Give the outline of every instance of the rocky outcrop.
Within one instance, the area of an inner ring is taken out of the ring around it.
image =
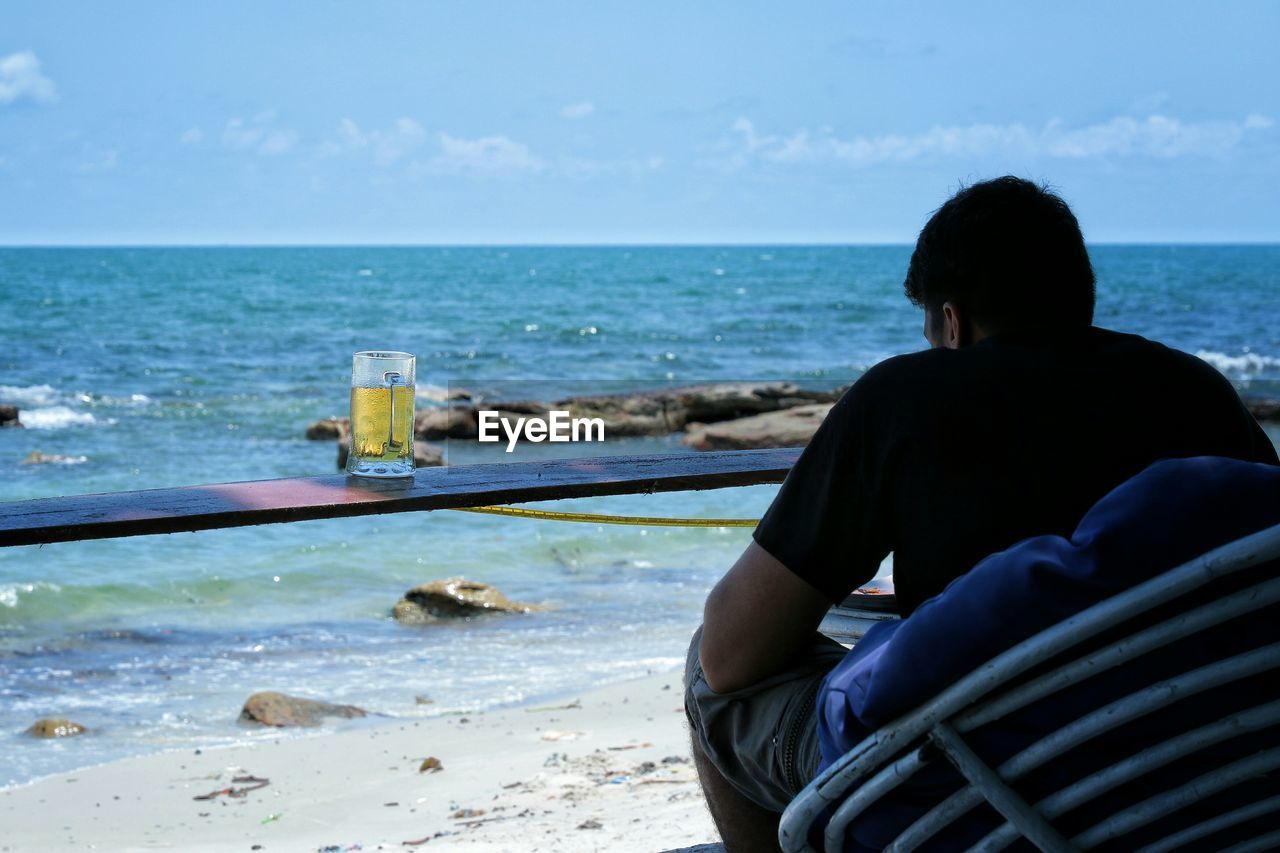
[[[339,439],[349,431],[349,418],[330,417],[313,422],[306,428],[305,437],[309,440],[332,440]]]
[[[717,383],[621,394],[577,396],[549,402],[535,401],[496,401],[484,407],[510,420],[520,417],[544,417],[552,410],[568,411],[571,418],[599,418],[603,423],[606,438],[665,435],[683,430],[690,423],[714,423],[816,403],[830,403],[839,397],[839,391],[813,391],[785,382]],[[475,410],[470,410],[470,424],[476,420]],[[457,437],[471,437],[475,433],[469,432]]]
[[[19,417],[19,411],[17,405],[9,405],[0,405],[0,428],[13,427],[22,427]]]
[[[666,435],[681,432],[692,424],[715,424],[812,405],[833,403],[844,389],[826,390],[804,389],[793,383],[777,381],[718,383],[617,394],[576,396],[553,401],[518,400],[494,401],[477,407],[474,402],[454,401],[449,405],[420,409],[415,416],[415,438],[433,441],[448,439],[475,439],[478,435],[478,410],[496,411],[500,417],[512,422],[521,417],[546,418],[550,410],[567,411],[571,418],[598,418],[603,422],[605,438]],[[343,439],[350,427],[348,418],[327,418],[308,425],[306,432],[308,439]]]
[[[681,410],[684,421],[680,424],[681,428],[693,422],[710,423],[739,419],[761,413],[784,410],[815,403],[833,403],[840,397],[841,389],[830,391],[818,391],[803,389],[793,383],[774,382],[770,383],[724,383],[690,387],[673,392],[676,404]]]
[[[414,462],[416,468],[435,467],[444,465],[443,450],[439,447],[422,442],[414,441]],[[345,468],[349,454],[349,437],[344,433],[338,441],[337,468],[341,469]]]
[[[415,437],[428,440],[438,440],[448,438],[473,438],[477,436],[476,408],[460,405],[453,405],[448,407],[429,408],[420,410],[415,414],[414,429]]]
[[[1244,398],[1245,405],[1258,421],[1280,421],[1280,399],[1274,399],[1254,397]]]
[[[355,706],[334,704],[316,700],[292,696],[272,691],[253,693],[245,702],[240,715],[241,721],[279,727],[303,726],[307,727],[320,725],[324,717],[357,718],[366,716],[367,712]]]
[[[33,737],[49,739],[71,737],[83,734],[88,730],[83,726],[70,720],[60,718],[44,718],[37,721],[26,730],[26,734]]]
[[[605,422],[605,436],[663,435],[683,430],[690,423],[715,423],[815,403],[835,402],[839,392],[807,390],[788,382],[741,383],[717,383],[626,394],[576,397],[551,404],[551,408],[568,409],[573,417],[599,417]]]
[[[751,449],[805,446],[834,404],[829,402],[805,405],[715,424],[693,424],[682,442],[697,450]]]
[[[675,424],[680,418],[671,408],[672,401],[666,395],[650,394],[621,395],[574,397],[551,404],[549,408],[570,412],[571,418],[599,418],[603,423],[605,437],[627,437],[668,434],[679,429]]]
[[[428,582],[409,590],[393,607],[393,615],[397,621],[408,624],[419,624],[438,621],[442,619],[470,618],[489,613],[525,613],[541,609],[539,606],[511,601],[495,588],[487,584],[458,577]]]
[[[442,448],[419,441],[414,441],[414,455],[415,467],[419,468],[430,467],[436,467],[445,465]]]
[[[450,386],[446,388],[436,387],[425,387],[419,386],[416,390],[416,398],[418,402],[426,401],[437,402],[466,401],[473,399],[474,395],[470,390],[462,387]]]

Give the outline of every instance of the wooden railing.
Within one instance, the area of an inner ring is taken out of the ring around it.
[[[390,513],[438,510],[596,496],[715,489],[782,482],[801,452],[799,448],[608,457],[499,464],[485,464],[421,469],[411,478],[381,480],[341,476],[269,480],[0,502],[0,547],[101,539]],[[894,617],[889,613],[845,607],[832,609],[819,629],[841,641],[853,642],[877,621]]]
[[[381,480],[343,476],[284,479],[48,498],[0,503],[0,547],[156,534],[375,514],[421,511],[608,495],[713,489],[782,482],[800,453],[799,448],[587,458],[499,464],[484,464],[421,469],[411,478]]]

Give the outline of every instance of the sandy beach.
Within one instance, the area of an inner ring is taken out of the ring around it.
[[[560,851],[658,851],[710,842],[716,837],[690,762],[678,671],[672,671],[604,688],[547,705],[401,722],[382,720],[252,746],[175,751],[116,762],[56,776],[0,792],[0,851],[84,850],[299,851],[395,850]],[[427,758],[438,759],[440,770],[421,770]]]

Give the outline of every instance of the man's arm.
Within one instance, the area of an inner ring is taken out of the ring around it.
[[[891,359],[870,369],[835,404],[791,471],[755,531],[752,543],[707,598],[699,653],[706,682],[714,692],[733,692],[782,671],[811,640],[827,609],[860,583],[870,579],[891,547],[884,534],[892,527],[883,520],[886,501],[881,491],[890,450],[881,436],[885,428],[885,417],[873,418],[894,395],[877,389],[899,387],[892,374],[902,359]]]
[[[793,573],[782,563],[753,541],[731,569],[712,590],[705,605],[703,630],[700,647],[700,659],[707,685],[715,692],[723,693],[741,689],[778,672],[808,644],[830,604],[827,596]]]

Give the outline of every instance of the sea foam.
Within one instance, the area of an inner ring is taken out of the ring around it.
[[[50,407],[19,411],[19,419],[23,426],[33,429],[57,429],[72,426],[92,425],[99,422],[91,413],[75,411],[65,406],[54,406]]]
[[[45,384],[22,386],[0,385],[0,403],[16,404],[20,407],[27,406],[48,406],[59,398],[57,391],[49,385]]]
[[[16,583],[4,585],[0,585],[0,606],[15,608],[19,605],[19,596],[33,593],[38,589],[44,589],[54,592],[60,591],[61,587],[53,583],[40,581],[31,583]]]
[[[1269,369],[1280,367],[1280,358],[1246,352],[1239,355],[1230,355],[1215,351],[1201,350],[1196,352],[1196,356],[1209,363],[1225,374],[1232,375],[1261,373]]]

